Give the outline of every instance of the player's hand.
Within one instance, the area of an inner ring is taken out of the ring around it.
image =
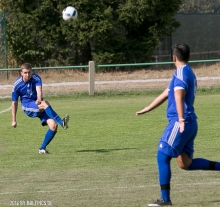
[[[136,116],[143,114],[147,113],[146,112],[146,110],[144,108],[143,110],[136,112]]]
[[[39,105],[41,104],[41,101],[40,100],[36,100],[36,104]]]
[[[12,121],[12,127],[16,128],[17,126],[17,122],[16,121]]]
[[[183,121],[179,121],[180,134],[181,133],[183,133],[185,126],[184,119]]]

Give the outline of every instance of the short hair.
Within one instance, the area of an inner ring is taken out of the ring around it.
[[[20,68],[22,69],[20,70],[25,69],[32,69],[32,68],[31,64],[27,63],[23,63]]]
[[[184,62],[188,62],[190,57],[190,49],[188,45],[184,43],[182,44],[177,44],[173,45],[172,50],[173,48],[173,55],[175,55],[179,61]]]

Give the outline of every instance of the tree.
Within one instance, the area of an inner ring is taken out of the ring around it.
[[[60,22],[62,21],[60,11],[60,7],[57,1],[43,0],[45,1],[32,1],[24,0],[16,1],[12,0],[6,4],[7,16],[7,33],[8,47],[10,52],[9,56],[10,56],[18,61],[18,63],[27,62],[31,62],[32,64],[41,65],[46,64],[47,61],[53,62],[55,59],[59,64],[64,63],[67,58],[66,54],[67,49],[65,47],[66,43],[64,38],[62,38],[62,29],[60,26]]]
[[[78,0],[71,1],[59,0],[39,0],[35,1],[25,0],[9,0],[5,5],[7,12],[8,25],[7,29],[7,33],[10,55],[20,63],[26,61],[39,65],[65,64],[66,65],[87,64],[89,60],[94,60],[98,63],[115,63],[138,62],[149,61],[152,54],[157,46],[159,40],[171,34],[178,28],[179,24],[175,19],[175,15],[182,1],[176,0],[165,1],[161,0]],[[69,5],[74,6],[78,11],[78,19],[74,21],[69,22],[62,20],[62,10]]]

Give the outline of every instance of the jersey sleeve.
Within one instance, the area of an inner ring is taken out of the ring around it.
[[[19,95],[19,94],[15,85],[14,86],[12,92],[12,101],[18,101]]]
[[[188,87],[188,82],[187,78],[188,78],[183,69],[184,68],[180,68],[176,70],[174,74],[175,78],[174,83],[174,90],[183,89],[186,91]]]
[[[32,77],[36,82],[36,86],[42,86],[42,80],[40,76],[36,74],[33,74]]]

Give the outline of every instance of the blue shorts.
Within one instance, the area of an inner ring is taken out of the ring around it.
[[[43,126],[46,125],[46,121],[50,118],[49,117],[45,112],[46,111],[40,112],[40,111],[38,107],[38,106],[35,101],[29,101],[31,102],[22,103],[22,109],[26,115],[32,118],[38,117],[39,118],[41,123]]]
[[[183,133],[179,133],[179,122],[175,120],[171,120],[167,126],[159,142],[158,146],[158,150],[159,150],[168,155],[174,158],[178,157],[178,156],[184,152],[188,154],[191,158],[193,158],[194,148],[194,140],[197,134],[198,129],[198,125],[196,120],[193,120],[190,122],[185,123],[185,127]]]

